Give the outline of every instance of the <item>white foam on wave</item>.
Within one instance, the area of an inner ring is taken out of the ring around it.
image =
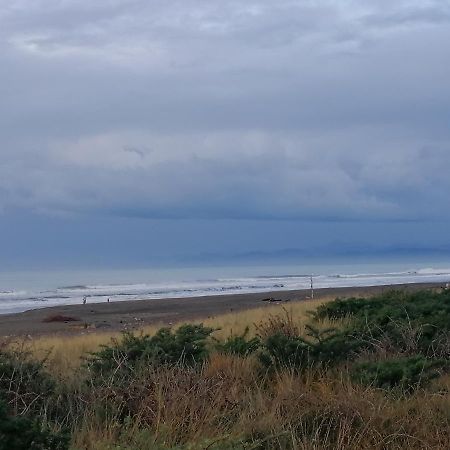
[[[0,300],[19,299],[24,298],[28,298],[29,294],[30,294],[28,291],[24,290],[4,290],[0,291]]]
[[[422,268],[424,269],[418,269],[418,270],[414,272],[419,275],[429,276],[433,276],[440,275],[438,276],[445,275],[450,275],[450,268],[444,269],[426,268]]]
[[[109,298],[113,301],[168,298],[172,297],[185,298],[196,296],[217,295],[259,292],[267,292],[277,290],[287,290],[306,289],[310,287],[310,276],[302,274],[225,278],[165,282],[113,283],[86,284],[68,285],[53,289],[41,290],[6,289],[0,290],[0,314],[23,311],[48,306],[82,303],[83,297],[87,297],[89,303],[105,302]],[[450,281],[450,269],[425,267],[417,270],[377,273],[362,273],[314,274],[314,284],[315,288],[364,286],[426,282],[445,282]]]

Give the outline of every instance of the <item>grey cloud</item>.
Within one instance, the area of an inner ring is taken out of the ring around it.
[[[141,158],[143,158],[152,150],[147,149],[143,149],[135,147],[125,146],[123,149],[124,153],[125,152],[133,153],[137,155]]]
[[[365,218],[389,220],[450,217],[441,207],[450,188],[442,168],[450,163],[450,86],[448,2],[428,2],[419,8],[415,2],[323,1],[319,2],[273,1],[225,2],[184,0],[175,2],[134,0],[89,2],[72,0],[65,2],[16,2],[0,11],[0,48],[3,63],[0,69],[0,155],[0,206],[6,209],[14,207],[51,212],[79,212],[154,217],[251,218]]]
[[[417,25],[429,25],[447,23],[450,21],[450,3],[443,1],[434,1],[432,2],[424,2],[424,6],[410,5],[406,4],[403,8],[396,9],[379,14],[369,14],[364,20],[364,24],[371,26],[375,26],[385,28],[400,26]]]
[[[435,176],[436,164],[450,163],[450,157],[438,151],[433,158],[423,158],[423,150],[411,151],[406,142],[394,149],[380,147],[369,156],[360,150],[367,136],[366,130],[358,137],[328,136],[329,146],[317,147],[313,140],[298,135],[288,139],[285,135],[252,134],[184,135],[170,138],[146,135],[140,137],[143,141],[152,143],[151,158],[143,158],[135,152],[123,152],[123,147],[114,135],[81,143],[61,143],[39,164],[34,161],[25,165],[19,161],[3,168],[1,186],[10,193],[6,203],[29,208],[38,207],[48,210],[88,211],[154,217],[249,218],[346,218],[418,219],[425,213],[435,218],[442,215],[442,205],[434,201],[436,193],[448,191],[450,183],[445,175]],[[339,137],[340,142],[356,141],[354,147],[341,150],[331,146]],[[25,183],[17,183],[17,173],[26,174]]]

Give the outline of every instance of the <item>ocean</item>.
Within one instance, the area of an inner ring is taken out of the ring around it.
[[[172,297],[185,298],[197,296],[288,290],[309,288],[312,274],[315,288],[336,287],[367,286],[424,282],[450,282],[450,263],[427,264],[401,263],[384,263],[334,264],[251,266],[225,266],[184,268],[107,270],[77,270],[0,272],[0,314],[10,313],[51,306],[82,303],[82,298],[86,297],[88,303],[106,302],[108,298],[113,302],[127,300],[168,298]]]

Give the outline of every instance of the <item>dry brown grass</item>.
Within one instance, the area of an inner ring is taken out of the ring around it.
[[[396,449],[427,449],[444,450],[450,447],[450,435],[448,425],[449,400],[442,392],[435,395],[420,391],[411,397],[394,399],[386,397],[382,392],[352,384],[344,372],[338,377],[331,377],[326,372],[301,376],[288,371],[281,373],[270,379],[259,376],[252,359],[215,354],[200,370],[179,367],[152,369],[123,392],[114,391],[115,400],[125,401],[132,414],[130,429],[121,431],[125,450],[147,450],[160,448],[156,442],[168,448],[190,443],[192,449],[207,449],[211,442],[227,439],[236,442],[236,449],[240,438],[252,443],[248,448],[323,450]],[[110,426],[103,429],[89,415],[88,426],[75,435],[75,448],[99,450],[106,448],[105,443],[117,443],[121,441],[118,428],[112,429],[113,419],[108,422]]]
[[[248,326],[249,330],[248,336],[252,337],[256,335],[258,326],[261,322],[264,322],[271,317],[284,316],[287,310],[292,316],[293,324],[301,330],[302,330],[309,319],[309,312],[312,311],[324,302],[332,300],[331,297],[323,297],[322,299],[285,303],[273,304],[263,307],[237,312],[233,312],[200,321],[206,326],[220,329],[214,334],[218,339],[227,337],[231,334],[238,335],[242,334]]]
[[[232,334],[238,335],[243,333],[248,326],[249,329],[248,337],[256,335],[258,325],[272,318],[285,316],[287,311],[292,316],[292,324],[302,331],[309,318],[308,313],[324,302],[332,298],[323,298],[319,300],[276,304],[238,312],[232,312],[201,320],[194,320],[190,323],[201,323],[216,330],[213,336],[219,339],[225,338]],[[44,355],[48,355],[47,364],[49,370],[53,373],[66,377],[73,373],[74,369],[80,366],[83,355],[98,350],[101,345],[108,344],[112,339],[120,336],[119,332],[84,332],[80,335],[54,336],[43,336],[28,343],[32,352],[40,358]],[[162,325],[144,326],[141,331],[146,334],[153,335]],[[174,329],[181,324],[173,324]]]
[[[410,396],[390,396],[386,392],[352,383],[345,368],[336,367],[331,371],[313,369],[300,373],[286,369],[272,374],[264,373],[255,356],[242,357],[213,353],[200,368],[173,366],[145,367],[123,382],[103,383],[97,379],[89,381],[88,371],[83,372],[84,380],[77,385],[76,375],[82,355],[96,350],[120,334],[104,332],[62,337],[44,337],[27,344],[37,356],[50,352],[47,364],[50,371],[70,380],[66,385],[71,394],[61,399],[63,408],[73,415],[73,450],[147,450],[244,449],[238,443],[245,438],[247,449],[355,450],[364,449],[382,450],[419,449],[442,450],[450,448],[450,376],[441,377],[426,391],[419,390]],[[281,329],[292,335],[302,334],[309,319],[308,313],[326,299],[278,304],[242,312],[230,313],[201,321],[206,326],[218,329],[215,334],[218,339],[243,333],[249,326],[249,336],[269,334]],[[154,334],[159,326],[143,328],[143,333]],[[231,447],[219,446],[226,441],[235,442]],[[326,328],[336,323],[325,322],[320,325]]]

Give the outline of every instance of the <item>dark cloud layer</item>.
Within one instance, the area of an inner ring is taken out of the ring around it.
[[[21,1],[0,1],[0,207],[5,218],[13,209],[49,215],[70,215],[192,219],[309,220],[433,221],[450,219],[448,207],[450,152],[450,4],[447,0],[360,1],[181,1],[108,0]]]

